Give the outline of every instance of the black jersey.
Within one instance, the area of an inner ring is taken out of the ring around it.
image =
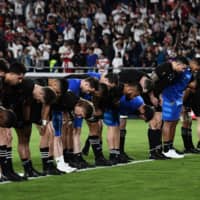
[[[119,73],[119,81],[123,83],[132,82],[139,82],[140,80],[143,76],[147,76],[147,74],[141,71],[136,70],[132,69],[128,69],[130,70],[125,70]]]
[[[155,72],[159,78],[160,79],[156,81],[154,85],[154,91],[153,89],[155,96],[159,96],[162,93],[163,89],[172,84],[173,84],[174,80],[180,75],[175,71],[173,70],[172,65],[169,61],[168,63],[164,63],[158,66],[155,70]]]
[[[73,93],[69,91],[67,91],[57,99],[56,103],[55,103],[51,106],[52,110],[57,111],[66,111],[70,112],[73,111],[75,106],[80,98],[78,97]]]

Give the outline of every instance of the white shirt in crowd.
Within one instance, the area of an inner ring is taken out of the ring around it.
[[[100,11],[96,13],[94,17],[95,19],[95,21],[96,19],[98,23],[99,23],[102,27],[104,23],[107,22],[107,18],[105,14],[102,12]]]
[[[37,54],[36,49],[33,45],[29,44],[26,48],[28,51],[28,55],[30,55],[31,59],[34,60]]]
[[[76,31],[75,28],[70,25],[68,26],[66,26],[63,32],[64,38],[64,40],[74,40],[75,39],[75,35]]]
[[[45,9],[45,2],[41,0],[37,1],[36,1],[33,6],[34,8],[34,12],[36,15],[40,13],[44,13],[45,12],[44,7]]]
[[[102,74],[104,73],[108,73],[108,69],[110,65],[110,63],[108,59],[109,58],[103,57],[101,59],[100,57],[97,61],[97,65],[96,63],[98,71],[98,72]]]
[[[18,0],[19,1],[15,1],[14,4],[14,9],[15,15],[23,15],[23,2],[22,2]]]
[[[79,44],[83,43],[87,43],[87,34],[86,29],[84,29],[82,28],[79,35]]]
[[[113,73],[118,73],[122,70],[120,69],[123,65],[123,58],[121,57],[114,57],[113,61],[112,59]]]
[[[50,56],[51,45],[49,44],[48,44],[43,43],[39,45],[38,48],[40,50],[41,54],[41,59],[44,60],[49,60]]]
[[[14,58],[16,58],[16,59],[20,57],[21,56],[23,51],[23,47],[22,44],[18,43],[12,42],[12,44],[8,45],[8,49],[12,51],[13,53]]]

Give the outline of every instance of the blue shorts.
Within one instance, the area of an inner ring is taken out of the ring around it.
[[[62,127],[63,113],[60,111],[53,111],[52,116],[52,122],[54,130],[54,135],[57,136],[61,136],[62,134]]]
[[[75,118],[73,122],[73,127],[76,128],[81,128],[82,127],[83,119],[84,118],[80,118],[76,117]]]
[[[104,117],[103,122],[108,126],[119,126],[120,124],[120,117],[119,112],[113,111],[114,110],[109,110],[105,112],[104,113]]]
[[[179,120],[182,108],[182,104],[179,102],[171,100],[172,101],[164,99],[163,98],[162,111],[162,119],[165,121],[174,121]]]

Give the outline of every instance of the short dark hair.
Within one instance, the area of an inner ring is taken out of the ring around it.
[[[44,103],[47,104],[53,104],[56,100],[56,94],[50,87],[46,86],[47,87],[43,87],[42,89],[44,93]]]
[[[69,85],[67,80],[64,78],[60,78],[62,79],[55,79],[58,83],[59,81],[61,95],[64,95],[68,89],[68,85]]]
[[[8,63],[5,59],[1,58],[3,59],[0,59],[0,71],[7,73],[9,70]]]
[[[101,84],[100,82],[99,87],[97,91],[96,90],[92,97],[92,102],[94,103],[94,107],[98,109],[104,110],[107,102],[108,92],[108,88],[106,84],[102,83]]]
[[[192,57],[192,61],[194,61],[199,67],[200,65],[200,58],[198,58],[194,57],[193,59]]]
[[[11,64],[9,68],[9,72],[11,72],[17,74],[25,74],[26,72],[26,66],[25,68],[24,64],[17,62],[15,62]]]
[[[186,57],[181,56],[177,56],[175,59],[176,62],[179,62],[186,65],[189,65],[189,63]]]
[[[119,84],[119,75],[115,73],[107,73],[105,76],[105,78],[107,78],[109,82],[109,83],[117,85]]]
[[[99,85],[98,87],[99,83],[98,79],[97,79],[93,77],[89,77],[85,79],[84,80],[90,84],[90,87],[96,89],[94,90],[98,90]]]
[[[128,86],[135,87],[140,94],[143,92],[143,89],[140,83],[135,81],[129,81],[126,83]]]

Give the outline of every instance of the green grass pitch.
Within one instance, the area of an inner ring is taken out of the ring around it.
[[[95,170],[80,172],[58,176],[51,176],[18,183],[10,183],[0,185],[0,199],[11,200],[59,200],[63,199],[68,200],[137,200],[195,200],[199,199],[200,193],[199,187],[200,183],[200,155],[187,155],[184,159],[138,163],[124,166],[113,167]],[[137,160],[144,160],[148,158],[148,146],[146,130],[148,126],[142,120],[128,120],[127,132],[126,151]],[[32,159],[35,168],[41,169],[41,163],[39,151],[39,137],[37,132],[34,128],[31,141]],[[22,172],[21,161],[20,163],[16,148],[16,136],[13,132],[14,142],[14,164],[16,171]],[[182,142],[180,132],[180,123],[177,128],[175,146],[182,150]],[[193,127],[193,136],[195,144],[197,143],[196,128],[196,123],[194,120]],[[105,138],[106,132],[106,127],[104,130],[104,151],[106,156],[108,155],[108,151]],[[87,127],[84,126],[82,137],[82,142],[87,135],[88,131]],[[93,155],[91,150],[89,156],[85,158],[90,162],[93,162]]]

